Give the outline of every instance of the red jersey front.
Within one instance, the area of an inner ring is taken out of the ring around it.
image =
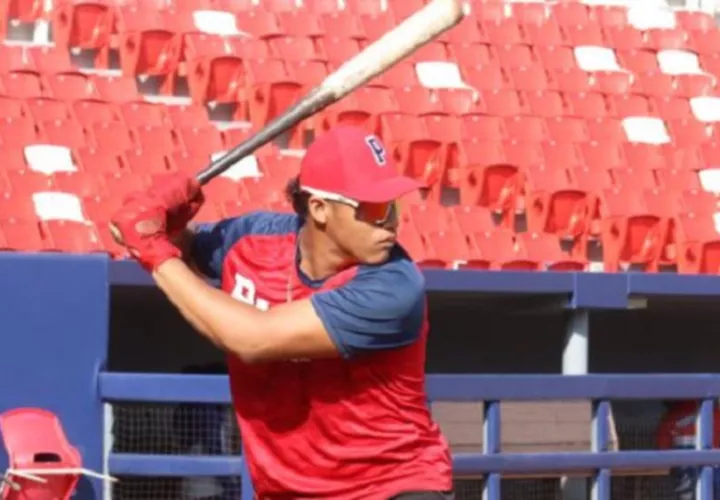
[[[309,298],[342,356],[336,359],[283,361],[249,365],[230,355],[229,370],[233,402],[255,491],[260,499],[316,498],[382,500],[407,490],[452,490],[451,458],[448,445],[427,409],[424,375],[427,326],[423,276],[399,246],[385,265],[352,267],[324,281],[313,281],[299,271],[296,235],[301,223],[296,215],[259,212],[197,228],[193,253],[198,268],[211,278],[221,279],[223,289],[237,299],[263,309],[291,300]]]

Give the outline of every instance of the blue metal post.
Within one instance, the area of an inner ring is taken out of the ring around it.
[[[593,452],[607,452],[609,448],[610,435],[608,422],[610,417],[610,403],[607,401],[593,401],[592,441],[591,444]],[[611,486],[610,482],[611,474],[609,469],[601,469],[594,474],[592,482],[591,500],[610,500],[610,496]]]
[[[501,445],[501,410],[499,401],[486,401],[484,405],[483,438],[483,450],[485,454],[495,454],[500,453]],[[491,473],[486,475],[483,487],[483,500],[500,500],[501,490],[500,484],[501,476],[497,473]]]
[[[713,425],[714,401],[711,399],[704,399],[701,403],[696,419],[696,435],[695,437],[697,450],[708,450],[712,448],[713,444]],[[700,468],[700,472],[698,480],[696,484],[696,498],[699,500],[713,500],[714,478],[714,471],[712,466],[706,465]]]
[[[589,310],[575,310],[568,324],[562,356],[562,371],[564,375],[586,375],[589,370]],[[587,483],[584,478],[561,477],[562,500],[585,500],[587,496]]]

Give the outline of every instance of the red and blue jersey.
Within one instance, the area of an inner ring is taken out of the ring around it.
[[[312,280],[301,272],[296,237],[302,221],[294,214],[258,212],[197,227],[192,257],[198,269],[212,279],[220,279],[223,289],[237,299],[265,310],[286,301],[309,298],[342,356],[330,359],[280,361],[250,365],[231,355],[228,362],[232,397],[253,483],[259,499],[324,498],[339,500],[383,500],[406,490],[452,490],[451,458],[448,445],[430,414],[426,401],[424,369],[428,328],[423,276],[401,247],[396,245],[388,262],[380,265],[360,265],[346,269],[326,280]]]

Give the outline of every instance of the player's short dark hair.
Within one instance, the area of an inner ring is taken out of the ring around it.
[[[286,195],[294,210],[301,218],[306,218],[308,214],[308,206],[309,194],[300,189],[299,177],[295,176],[288,181],[286,188]]]

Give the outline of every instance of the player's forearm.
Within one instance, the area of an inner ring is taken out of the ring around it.
[[[158,285],[183,315],[190,320],[199,332],[221,348],[233,353],[245,361],[253,361],[261,349],[265,335],[259,335],[262,312],[255,308],[234,299],[224,292],[209,285],[189,268],[185,263],[177,259],[172,259],[162,264],[153,274]]]

